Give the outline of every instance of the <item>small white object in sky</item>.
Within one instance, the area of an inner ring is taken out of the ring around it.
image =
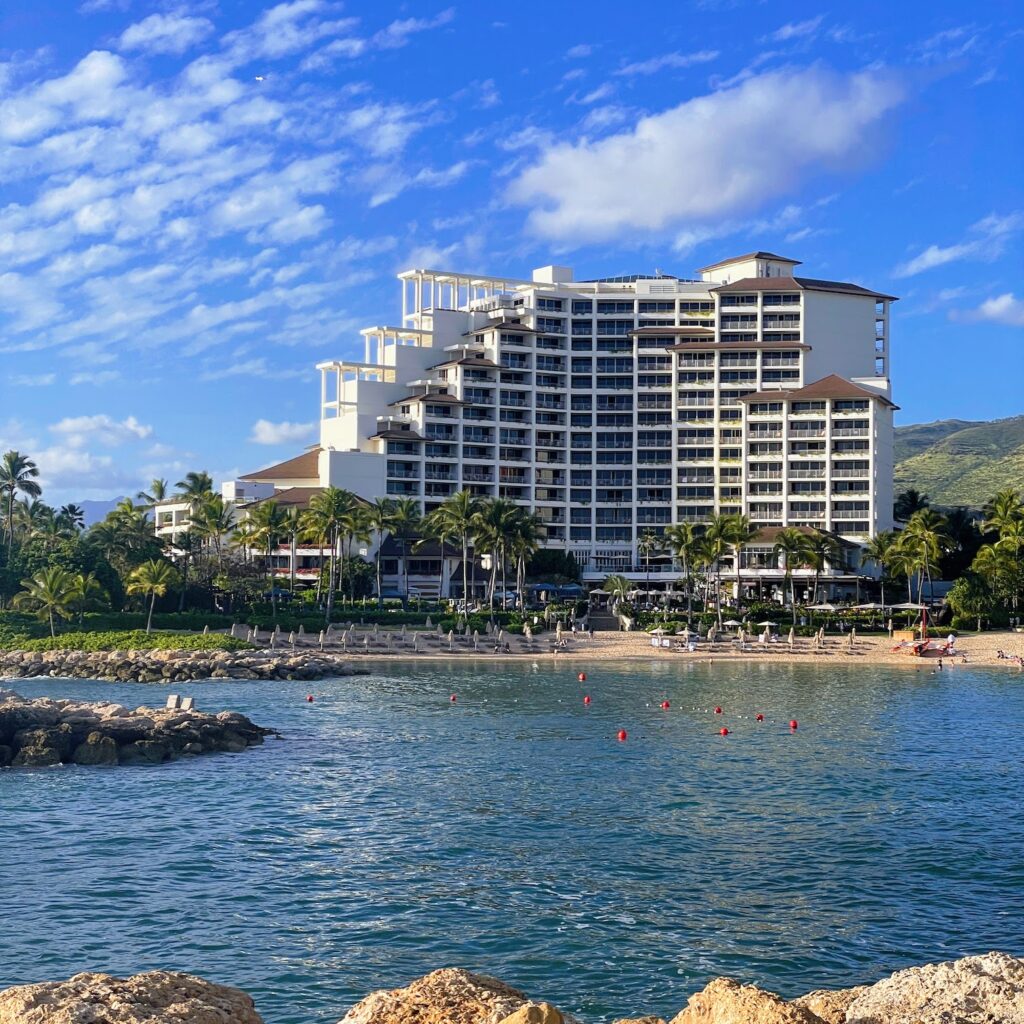
[[[260,75],[256,75],[258,76],[255,76],[255,81],[259,82],[263,82],[265,81],[265,77]]]

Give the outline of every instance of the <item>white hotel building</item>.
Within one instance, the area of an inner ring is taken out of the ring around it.
[[[742,512],[765,531],[744,558],[749,569],[781,575],[767,554],[777,528],[792,525],[831,531],[854,550],[871,536],[892,526],[893,412],[889,374],[889,296],[858,285],[797,276],[798,261],[759,251],[704,267],[694,280],[659,274],[577,281],[569,268],[553,265],[536,270],[530,280],[412,269],[401,273],[401,322],[364,329],[364,358],[322,362],[320,444],[289,462],[243,477],[241,482],[286,491],[334,484],[366,497],[413,497],[426,513],[459,489],[521,503],[537,515],[550,545],[571,551],[591,581],[613,572],[637,572],[637,536],[682,521],[700,522],[717,512]]]

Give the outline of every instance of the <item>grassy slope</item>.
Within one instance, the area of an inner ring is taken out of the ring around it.
[[[979,507],[1001,488],[1024,485],[1024,415],[983,423],[965,423],[961,421],[949,421],[899,428],[896,448],[898,461],[895,472],[897,493],[911,486],[928,494],[935,504]]]

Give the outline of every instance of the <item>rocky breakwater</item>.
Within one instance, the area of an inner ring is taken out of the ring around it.
[[[671,1024],[1024,1024],[1024,961],[998,952],[903,970],[875,984],[840,990],[820,990],[790,1001],[764,989],[721,977],[711,982],[671,1019]],[[250,998],[241,992],[183,974],[155,972],[122,980],[99,974],[80,974],[66,982],[19,986],[0,993],[0,1024],[215,1024],[263,1024]],[[531,1001],[525,994],[493,978],[450,968],[433,972],[403,988],[374,992],[348,1011],[338,1024],[576,1024],[575,1020],[548,1003]],[[621,1018],[614,1024],[666,1024],[664,1018],[651,1015]]]
[[[324,678],[368,673],[368,669],[358,668],[344,658],[322,653],[277,653],[262,651],[119,650],[98,652],[74,650],[26,651],[0,651],[0,678],[14,679],[39,677],[80,678],[129,682],[168,683],[213,679],[314,680]]]
[[[0,766],[45,766],[67,763],[83,765],[155,764],[191,755],[220,752],[242,752],[274,732],[256,725],[245,716],[234,712],[204,713],[193,710],[157,709],[142,707],[132,710],[113,703],[88,703],[46,698],[28,699],[10,691],[0,691]]]

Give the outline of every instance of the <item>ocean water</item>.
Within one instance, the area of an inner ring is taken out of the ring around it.
[[[768,665],[692,665],[667,659],[640,665],[594,664],[584,685],[575,678],[583,664],[391,664],[371,676],[314,683],[315,704],[305,703],[306,684],[211,682],[190,687],[203,710],[238,709],[285,736],[242,754],[199,758],[151,768],[57,768],[0,772],[0,985],[55,979],[86,969],[126,974],[153,968],[181,969],[245,988],[270,1024],[334,1021],[366,993],[453,964],[494,974],[593,1022],[642,1013],[674,1014],[711,977],[725,973],[790,994],[875,980],[897,967],[997,948],[1024,955],[1024,677],[969,665],[943,670]],[[162,704],[166,691],[150,686],[47,680],[17,683],[22,693]]]

